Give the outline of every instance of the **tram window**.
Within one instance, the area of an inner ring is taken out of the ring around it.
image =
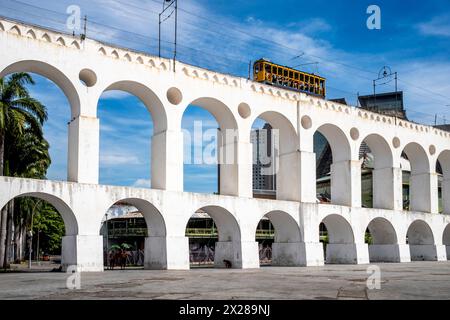
[[[284,76],[287,77],[288,77],[288,71],[286,70],[284,70]]]
[[[283,75],[283,71],[282,68],[279,67],[278,70],[278,75],[282,76]]]
[[[304,79],[304,75],[302,74],[300,74],[300,79],[303,83]]]
[[[273,74],[277,74],[277,67],[273,66],[272,68],[272,72]]]
[[[292,71],[289,72],[289,77],[292,79],[294,76]]]
[[[295,80],[299,80],[299,75],[300,74],[296,73],[294,75]]]
[[[269,65],[265,65],[266,74],[267,73],[271,73],[271,66]]]
[[[258,74],[260,70],[260,64],[258,63],[256,64],[255,65],[255,73]]]

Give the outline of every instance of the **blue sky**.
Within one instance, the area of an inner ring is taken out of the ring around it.
[[[308,1],[233,1],[179,0],[179,58],[185,62],[236,75],[246,76],[249,61],[264,57],[286,65],[295,65],[316,62],[320,64],[302,67],[307,71],[318,72],[327,78],[328,98],[344,97],[352,104],[356,103],[357,93],[366,94],[372,92],[371,80],[377,77],[378,70],[386,64],[399,73],[399,88],[405,92],[405,104],[409,118],[418,122],[432,124],[436,113],[440,123],[450,118],[450,45],[450,4],[448,0],[421,1],[411,0],[368,1],[362,0]],[[65,11],[70,4],[77,4],[90,21],[87,28],[89,37],[156,54],[157,46],[157,13],[161,8],[161,1],[155,0],[48,1],[44,0],[0,0],[0,11],[2,15],[58,29],[64,31]],[[101,155],[100,182],[105,184],[147,186],[151,178],[150,167],[150,139],[152,132],[151,116],[139,100],[132,96],[118,92],[103,94],[99,104],[99,115],[101,123]],[[49,109],[49,120],[45,127],[46,136],[50,142],[53,162],[48,174],[49,179],[66,180],[67,122],[70,116],[68,104],[62,92],[48,80],[36,76],[37,85],[30,89]],[[216,166],[185,165],[185,191],[214,192],[217,188]],[[192,129],[194,120],[203,120],[205,129],[216,127],[215,119],[202,109],[190,107],[183,118],[183,128]],[[381,30],[368,30],[366,8],[372,4],[380,5],[382,22]],[[170,57],[172,50],[172,16],[163,26],[163,54]],[[394,89],[390,84],[378,89],[385,91]]]

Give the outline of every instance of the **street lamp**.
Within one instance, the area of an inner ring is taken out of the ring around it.
[[[29,238],[29,269],[31,269],[31,264],[32,250],[33,232],[33,222],[34,218],[35,210],[37,206],[42,200],[38,200],[33,207],[31,218],[31,225],[29,233],[28,232]]]
[[[109,245],[108,240],[109,236],[108,227],[108,213],[105,214],[105,218],[106,240],[106,262],[107,270],[109,267]]]

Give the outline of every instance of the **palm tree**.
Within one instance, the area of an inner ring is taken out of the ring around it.
[[[43,138],[43,132],[42,128],[43,124],[47,119],[47,112],[45,106],[35,99],[31,97],[26,86],[34,83],[32,77],[26,73],[16,73],[7,78],[0,79],[0,175],[16,176],[27,177],[44,177],[50,161],[48,153],[48,144]],[[6,258],[9,248],[6,247],[6,238],[9,247],[12,234],[12,224],[14,220],[14,204],[13,202],[1,209],[0,220],[0,267],[7,264]]]
[[[26,129],[38,137],[43,138],[42,125],[47,119],[47,112],[45,107],[38,101],[31,97],[25,85],[34,84],[32,77],[26,73],[16,73],[6,79],[4,78],[0,79],[0,173],[5,176],[5,138],[7,131],[14,132],[15,135],[22,135]]]

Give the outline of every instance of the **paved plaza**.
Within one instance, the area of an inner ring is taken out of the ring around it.
[[[118,270],[99,273],[81,273],[81,290],[68,290],[66,286],[67,274],[59,272],[45,272],[36,270],[5,273],[0,274],[0,299],[165,299],[299,299],[450,299],[450,261],[446,262],[416,262],[396,264],[378,264],[381,270],[381,289],[368,290],[366,285],[368,276],[367,269],[369,265],[328,265],[324,267],[305,267],[301,268],[277,267],[264,267],[260,269],[249,269],[245,270],[229,269],[197,268],[187,271]]]

